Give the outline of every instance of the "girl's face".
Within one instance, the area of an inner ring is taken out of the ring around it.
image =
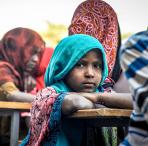
[[[65,82],[73,91],[78,92],[89,92],[89,93],[97,91],[96,90],[96,89],[101,81],[102,75],[102,56],[100,52],[98,50],[94,49],[86,54],[83,58],[81,58],[70,72],[65,78]]]

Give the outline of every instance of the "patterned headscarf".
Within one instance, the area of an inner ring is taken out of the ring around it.
[[[101,52],[102,56],[102,62],[103,66],[102,77],[101,83],[97,86],[101,86],[108,74],[108,69],[107,65],[105,52],[103,47],[99,41],[93,37],[92,37],[88,35],[80,34],[76,34],[68,37],[67,37],[60,42],[55,49],[51,59],[46,71],[45,76],[45,82],[46,86],[53,86],[56,91],[59,92],[63,91],[67,92],[70,90],[66,86],[63,81],[64,78],[75,65],[80,59],[83,56],[89,51],[96,48],[97,49]]]
[[[38,51],[40,48],[41,50],[40,56],[40,60],[43,53],[45,47],[45,43],[38,33],[32,30],[31,29],[18,27],[7,32],[4,36],[0,42],[0,85],[4,83],[9,81],[14,82],[17,87],[22,90],[23,90],[24,83],[24,71],[26,67],[27,62],[31,59],[32,55],[32,53]]]
[[[79,34],[79,33],[83,34],[87,34],[92,36],[96,38],[101,42],[105,49],[107,56],[108,67],[109,71],[109,75],[106,81],[109,82],[115,82],[112,80],[112,76],[113,68],[114,67],[116,58],[117,50],[120,44],[120,35],[118,22],[116,13],[115,12],[111,6],[105,2],[100,0],[88,0],[84,2],[83,2],[77,7],[75,11],[72,19],[71,24],[69,27],[69,35],[74,34]]]

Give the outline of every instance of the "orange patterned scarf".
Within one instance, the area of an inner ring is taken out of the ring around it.
[[[108,67],[109,71],[109,75],[106,81],[107,82],[114,83],[113,79],[112,78],[112,74],[115,63],[116,58],[117,50],[120,46],[119,47],[120,41],[120,35],[118,22],[116,13],[115,12],[111,6],[105,2],[100,0],[88,0],[84,2],[83,2],[77,7],[75,11],[72,19],[71,24],[69,27],[69,35],[81,33],[90,35],[96,38],[101,42],[105,49],[107,56]]]

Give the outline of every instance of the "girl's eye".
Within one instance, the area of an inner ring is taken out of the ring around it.
[[[85,66],[84,65],[83,63],[77,63],[76,66],[81,68]]]
[[[102,68],[100,64],[94,64],[94,67],[98,69],[101,69]]]

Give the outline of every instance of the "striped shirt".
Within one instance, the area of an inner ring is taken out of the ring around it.
[[[120,145],[121,146],[148,146],[148,31],[144,31],[136,34],[130,37],[126,43],[121,47],[120,58],[121,62],[121,66],[130,85],[130,88],[132,93],[133,101],[133,105],[134,109],[132,114],[130,118],[130,125],[128,131],[128,133],[124,140]]]

